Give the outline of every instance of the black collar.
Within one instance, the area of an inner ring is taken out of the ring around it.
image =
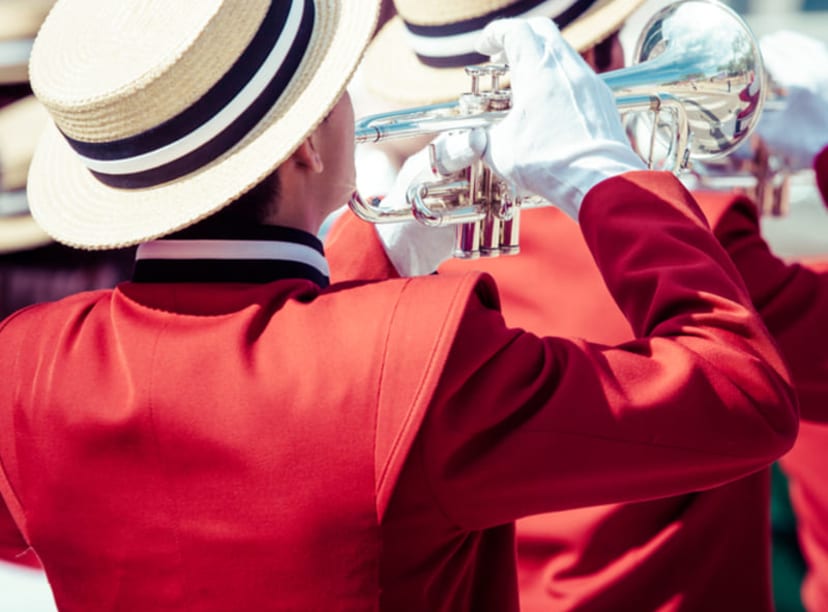
[[[299,278],[309,280],[324,288],[329,285],[329,271],[322,244],[318,238],[304,231],[287,227],[260,226],[232,232],[179,232],[173,236],[142,244],[137,249],[133,283],[266,283],[278,280]]]

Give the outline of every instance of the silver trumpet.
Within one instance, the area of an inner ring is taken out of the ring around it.
[[[619,113],[648,117],[652,127],[646,146],[648,153],[643,155],[641,145],[633,144],[651,168],[656,166],[655,145],[666,152],[664,167],[679,174],[693,160],[709,160],[728,155],[750,135],[763,109],[765,90],[765,73],[758,44],[751,30],[737,14],[725,6],[711,0],[687,0],[663,8],[650,18],[637,42],[633,66],[600,75],[614,94]],[[518,253],[520,208],[551,205],[539,196],[518,196],[512,187],[495,175],[481,160],[458,172],[442,176],[433,165],[431,176],[408,189],[406,208],[394,208],[377,201],[366,202],[355,192],[349,205],[360,218],[375,223],[395,222],[413,219],[430,226],[457,225],[455,257],[468,258]],[[435,136],[444,132],[485,128],[502,119],[511,107],[511,92],[503,86],[509,70],[503,65],[491,64],[466,68],[471,80],[470,90],[456,101],[370,116],[356,122],[356,143],[373,143],[408,137]],[[672,129],[665,138],[663,129],[665,113]]]
[[[790,211],[791,183],[802,180],[813,182],[813,170],[795,168],[785,156],[771,146],[755,132],[737,151],[728,156],[693,164],[686,176],[687,182],[695,189],[718,191],[737,191],[745,194],[755,202],[760,214],[767,216],[784,216]],[[767,76],[767,92],[763,113],[773,113],[783,111],[787,98],[787,91]]]

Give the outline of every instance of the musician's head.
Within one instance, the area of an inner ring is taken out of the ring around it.
[[[546,16],[554,20],[563,33],[564,38],[599,71],[623,66],[623,55],[617,34],[626,21],[645,0],[456,0],[450,3],[439,0],[394,0],[398,15],[387,22],[372,42],[366,54],[363,74],[367,90],[400,108],[453,100],[468,88],[469,80],[463,69],[468,65],[487,62],[488,58],[476,52],[475,43],[486,24],[498,18],[513,17]]]
[[[265,200],[249,205],[244,213],[264,222],[286,215],[309,224],[346,200],[353,182],[353,113],[344,89],[372,34],[380,0],[203,0],[193,3],[134,0],[128,6],[107,0],[60,0],[42,26],[31,56],[31,85],[54,121],[36,151],[29,176],[29,197],[34,216],[55,239],[84,248],[109,248],[129,245],[173,233],[213,215],[252,190]],[[281,200],[279,209],[266,207],[265,202]],[[301,186],[303,197],[289,199]],[[301,212],[302,205],[319,211]]]

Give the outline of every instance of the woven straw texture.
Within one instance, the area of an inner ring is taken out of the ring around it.
[[[182,178],[155,187],[131,190],[110,188],[97,181],[75,155],[54,125],[50,123],[32,161],[27,188],[33,216],[54,239],[72,246],[92,249],[121,247],[160,237],[196,222],[222,208],[271,172],[310,134],[338,100],[374,30],[379,0],[315,0],[317,16],[308,50],[292,82],[265,118],[240,143],[210,164]],[[109,79],[122,95],[136,86],[153,87],[157,77],[173,90],[158,96],[164,103],[146,105],[141,125],[155,125],[171,115],[178,86],[169,79],[168,71],[181,73],[171,56],[174,41],[182,45],[182,55],[192,54],[190,66],[209,64],[213,53],[221,54],[228,35],[207,33],[207,29],[230,24],[219,15],[218,0],[198,2],[217,10],[198,9],[193,17],[194,3],[177,3],[164,0],[120,0],[112,5],[128,4],[132,11],[156,10],[164,17],[151,19],[167,43],[155,57],[163,64],[156,73],[151,67],[140,71],[127,67],[133,59],[132,52],[116,55],[106,73],[113,76],[120,68],[133,73],[132,79]],[[85,30],[101,29],[95,35],[101,46],[113,50],[128,30],[132,39],[143,35],[144,17],[123,13],[123,24],[114,30],[98,20],[97,13],[110,0],[76,0],[58,5],[46,21],[33,51],[31,69],[37,93],[49,108],[49,101],[74,101],[73,116],[90,116],[114,98],[101,91],[91,100],[69,95],[61,88],[54,92],[48,86],[72,79],[53,75],[55,49],[68,45],[61,31],[77,21],[86,21]],[[224,0],[234,22],[247,23],[237,13],[255,14],[262,6],[258,0]],[[119,133],[125,129],[114,116],[100,122]],[[77,125],[72,129],[87,136],[99,128]],[[203,86],[196,76],[184,77],[196,92]],[[182,20],[189,35],[182,44],[177,19]],[[96,91],[92,84],[85,91],[85,77],[79,76],[81,92]],[[68,69],[85,70],[81,56]],[[205,33],[195,36],[198,24],[204,24]],[[105,9],[109,17],[121,9],[112,7]]]
[[[405,28],[401,16],[390,19],[378,34],[367,50],[363,68],[366,87],[371,92],[388,101],[391,106],[416,106],[454,100],[469,87],[469,80],[463,68],[433,68],[422,63],[407,45]],[[584,51],[592,47],[620,28],[628,18],[645,0],[597,0],[592,7],[562,31],[566,40],[578,51]],[[422,22],[425,18],[423,11],[425,6],[451,5],[453,12],[457,5],[468,10],[447,21],[438,21],[428,25],[442,25],[479,16],[479,6],[492,6],[491,11],[514,2],[491,0],[484,2],[465,0],[456,3],[433,0],[394,0],[401,15],[413,15]],[[437,12],[441,20],[445,20],[446,11],[441,9]]]
[[[268,7],[268,0],[200,0],[194,3],[153,0],[139,4],[132,2],[101,2],[82,0],[97,13],[95,21],[79,21],[70,29],[63,25],[79,9],[72,3],[58,4],[43,26],[40,40],[48,40],[49,50],[39,53],[36,45],[32,55],[37,54],[38,70],[32,74],[32,89],[49,110],[57,125],[69,136],[87,142],[110,141],[140,133],[176,115],[202,96],[231,66],[253,37]],[[244,2],[244,10],[239,10],[239,2]],[[111,24],[105,30],[101,23]]]

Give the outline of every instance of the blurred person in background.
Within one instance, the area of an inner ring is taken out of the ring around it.
[[[112,251],[80,251],[55,242],[38,226],[30,214],[26,192],[26,179],[34,149],[48,119],[46,111],[32,94],[28,78],[28,61],[35,34],[54,3],[54,0],[0,0],[0,319],[30,304],[54,300],[82,291],[110,287],[129,277],[134,258],[134,248]],[[4,530],[11,522],[0,520],[0,610],[54,610],[53,599],[36,555],[30,550],[20,553],[15,535]]]
[[[769,472],[762,471],[731,484],[678,497],[639,503],[595,507],[521,519],[517,525],[518,556],[521,604],[523,610],[773,610],[770,568]],[[450,260],[439,268],[444,274],[477,269],[491,273],[497,281],[507,323],[543,334],[575,335],[612,345],[635,337],[606,290],[576,224],[561,211],[551,207],[522,211],[520,255],[470,261]],[[804,394],[816,384],[815,402],[809,398],[809,417],[819,419],[818,409],[828,398],[823,381],[828,380],[828,358],[802,359],[826,351],[815,330],[828,328],[811,325],[826,309],[819,299],[825,282],[815,271],[779,261],[761,239],[754,205],[749,199],[733,194],[699,194],[699,200],[718,236],[746,275],[753,298],[799,372],[804,364],[810,368],[797,379]],[[475,61],[473,56],[429,58],[423,49],[458,49],[457,33],[496,15],[490,3],[479,2],[464,14],[448,20],[441,3],[396,1],[399,16],[385,27],[370,46],[362,70],[366,89],[375,96],[366,106],[373,112],[455,100],[469,85],[461,67]],[[555,18],[558,10],[566,15],[563,32],[598,72],[620,68],[624,58],[617,32],[640,3],[615,1],[616,15],[583,31],[576,12],[589,14],[588,3],[555,3],[547,16]],[[399,248],[402,241],[392,230],[385,230],[385,249],[398,268],[427,272],[450,255],[454,230],[428,228],[417,237],[419,247]],[[804,163],[815,164],[821,181],[826,175],[821,112],[805,114],[793,95],[789,111],[812,122],[806,134],[785,133],[795,143],[815,142],[803,155]],[[385,145],[386,158],[394,167],[424,144],[420,141],[401,141]],[[405,168],[388,196],[399,199],[413,172]],[[436,33],[428,46],[412,34],[424,24],[431,25]],[[335,240],[355,222],[350,213],[337,222],[330,239]],[[500,8],[519,13],[538,2],[499,2]],[[745,235],[756,248],[745,258]],[[810,97],[808,103],[824,104],[819,96]]]
[[[26,195],[26,174],[36,142],[46,124],[46,113],[34,96],[27,95],[0,109],[0,318],[28,305],[58,299],[77,292],[110,287],[129,277],[134,259],[134,249],[83,252],[55,242],[42,231],[30,215]]]
[[[778,342],[792,371],[800,400],[802,421],[798,438],[793,450],[782,458],[781,465],[787,477],[800,545],[807,566],[802,589],[802,601],[808,611],[817,612],[828,609],[828,480],[825,476],[825,466],[828,461],[828,328],[824,314],[828,309],[828,253],[797,258],[775,256],[767,241],[761,238],[761,220],[756,208],[743,199],[723,197],[719,194],[710,196],[719,201],[714,214],[710,215],[714,228],[745,279],[753,300]],[[771,153],[779,157],[792,173],[813,170],[817,191],[828,206],[828,48],[825,42],[791,31],[779,31],[761,37],[761,46],[767,70],[782,94],[779,110],[770,110],[764,114],[757,129],[758,136]],[[784,226],[792,242],[796,240],[796,218]]]
[[[35,222],[30,215],[26,195],[26,177],[35,146],[47,122],[47,114],[32,94],[28,81],[28,61],[33,38],[55,0],[1,0],[0,5],[0,318],[32,303],[54,300],[80,291],[111,287],[130,276],[135,249],[83,252],[54,242]]]

